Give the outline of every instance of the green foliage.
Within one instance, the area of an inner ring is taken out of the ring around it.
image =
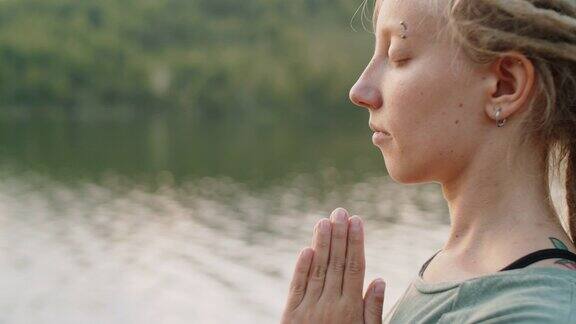
[[[0,105],[31,110],[65,110],[73,113],[87,107],[114,107],[140,113],[170,109],[191,111],[198,120],[219,119],[239,120],[243,118],[264,122],[290,117],[317,120],[328,114],[338,115],[350,105],[347,98],[348,90],[369,58],[372,36],[366,32],[353,32],[348,22],[361,1],[335,0],[18,0],[0,1]]]

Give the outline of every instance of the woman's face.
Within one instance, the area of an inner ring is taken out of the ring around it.
[[[485,75],[450,42],[447,37],[435,38],[441,21],[426,4],[430,0],[383,0],[377,17],[375,50],[371,60],[350,92],[350,98],[356,105],[367,108],[370,114],[369,123],[377,129],[386,130],[391,135],[377,138],[374,143],[381,150],[390,176],[397,182],[408,183],[449,181],[465,168],[469,160],[485,141],[488,127],[495,127],[495,122],[484,112],[487,102],[486,83],[481,83]],[[406,30],[400,25],[405,22]],[[403,33],[407,38],[400,38]]]

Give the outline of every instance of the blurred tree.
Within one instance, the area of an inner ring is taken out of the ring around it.
[[[337,0],[107,0],[5,0],[0,3],[0,105],[38,111],[65,110],[70,118],[75,117],[75,111],[88,108],[96,111],[103,106],[130,110],[142,114],[154,110],[192,110],[197,119],[211,119],[280,120],[289,116],[311,120],[320,120],[348,105],[347,92],[369,52],[368,33],[354,34],[349,25],[350,18],[361,1]]]

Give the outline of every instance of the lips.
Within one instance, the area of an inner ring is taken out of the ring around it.
[[[387,135],[390,135],[390,133],[384,129],[375,125],[371,123],[369,123],[369,126],[372,131],[377,132],[383,133]]]

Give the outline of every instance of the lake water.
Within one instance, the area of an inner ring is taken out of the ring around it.
[[[387,282],[384,312],[390,309],[424,261],[441,247],[449,228],[448,211],[438,184],[399,185],[388,178],[380,152],[371,143],[369,130],[364,125],[345,132],[337,128],[320,130],[219,128],[215,127],[192,130],[175,126],[167,119],[150,120],[129,127],[120,123],[84,124],[10,122],[2,125],[2,161],[0,168],[0,323],[230,323],[279,323],[297,254],[301,248],[310,244],[315,223],[340,205],[365,220],[367,266],[365,288],[375,277],[383,277]]]

